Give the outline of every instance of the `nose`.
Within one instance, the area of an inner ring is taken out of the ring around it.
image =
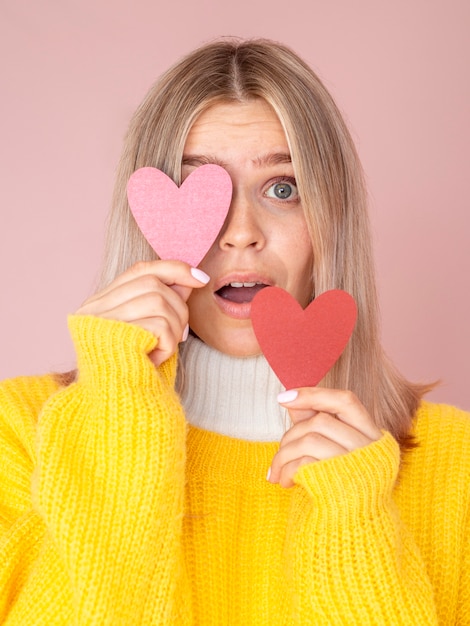
[[[250,201],[245,195],[234,190],[231,205],[219,237],[219,247],[223,250],[235,248],[241,249],[245,248],[262,249],[265,243],[265,236],[262,228],[261,217],[260,213],[256,211],[255,203]]]

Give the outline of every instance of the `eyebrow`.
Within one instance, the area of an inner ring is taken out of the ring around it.
[[[215,164],[221,167],[226,167],[226,165],[216,157],[212,155],[208,155],[190,154],[189,155],[185,154],[182,159],[182,165],[186,165],[199,166],[209,164]]]
[[[292,159],[290,153],[280,152],[274,152],[261,155],[252,160],[253,164],[258,168],[267,167],[279,164],[283,164],[292,163]],[[182,165],[186,165],[199,166],[207,164],[215,164],[225,168],[228,166],[214,155],[185,154],[182,159]]]
[[[254,165],[258,167],[262,167],[271,166],[275,165],[280,164],[292,163],[292,159],[289,153],[282,152],[278,153],[269,153],[260,156],[253,160]]]

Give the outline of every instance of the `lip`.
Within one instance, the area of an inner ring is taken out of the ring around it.
[[[224,286],[230,283],[235,282],[257,282],[265,284],[269,286],[273,286],[275,284],[273,280],[265,275],[253,272],[233,272],[222,277],[216,280],[214,284],[214,293],[220,289]]]
[[[251,302],[238,303],[227,300],[215,293],[224,286],[233,282],[255,282],[262,283],[268,286],[273,286],[274,282],[270,277],[253,272],[233,272],[222,277],[216,280],[214,284],[214,298],[219,308],[224,314],[236,319],[244,320],[251,318]]]

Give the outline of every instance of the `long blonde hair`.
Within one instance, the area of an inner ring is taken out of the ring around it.
[[[135,223],[127,204],[126,185],[131,173],[142,166],[153,166],[162,170],[176,182],[180,182],[182,154],[188,133],[198,115],[216,102],[241,102],[256,98],[264,99],[273,107],[283,125],[290,148],[296,178],[313,246],[314,264],[313,274],[314,296],[332,288],[343,289],[353,295],[358,305],[358,322],[348,347],[321,385],[349,390],[355,393],[373,416],[378,425],[392,432],[401,444],[407,444],[411,421],[422,395],[429,387],[411,384],[400,375],[385,356],[380,343],[377,299],[363,171],[350,134],[334,101],[314,72],[294,53],[285,46],[266,40],[231,40],[222,39],[204,46],[189,54],[165,73],[149,92],[131,121],[118,171],[108,232],[101,284],[106,285],[135,262],[157,258]]]

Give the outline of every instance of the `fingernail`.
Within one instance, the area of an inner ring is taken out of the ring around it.
[[[283,403],[291,402],[292,401],[296,399],[298,395],[298,391],[296,390],[286,390],[286,391],[279,393],[277,397],[278,402]]]
[[[267,472],[266,480],[268,481],[270,480],[271,472],[271,467],[270,467]]]
[[[201,270],[197,268],[191,267],[190,271],[193,277],[200,282],[204,284],[206,284],[210,281],[210,277],[204,272]]]
[[[187,340],[189,333],[189,324],[187,324],[183,332],[182,340],[180,341],[185,342]]]

